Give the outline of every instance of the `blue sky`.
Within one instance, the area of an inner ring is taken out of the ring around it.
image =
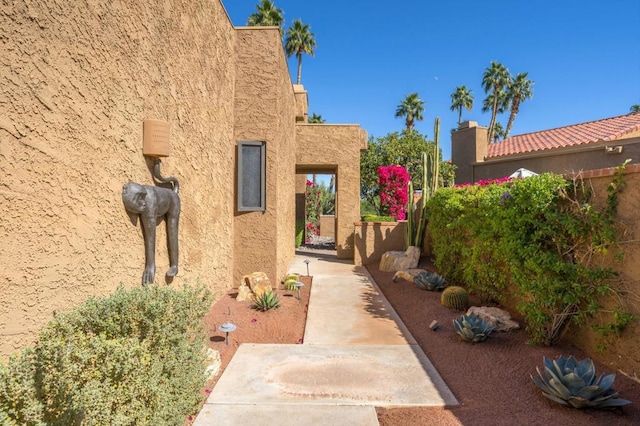
[[[485,95],[481,85],[482,75],[492,60],[503,63],[513,75],[525,71],[534,82],[534,97],[523,104],[513,126],[512,135],[559,127],[628,113],[631,105],[640,103],[640,0],[613,0],[605,1],[548,0],[523,2],[515,0],[453,1],[406,0],[402,1],[333,1],[313,2],[297,0],[273,0],[277,7],[284,11],[285,29],[297,18],[310,25],[317,42],[315,56],[304,55],[302,63],[302,83],[309,94],[309,112],[319,114],[329,123],[358,123],[376,138],[404,128],[404,120],[394,117],[396,108],[408,93],[416,92],[425,103],[425,119],[416,124],[416,129],[432,139],[434,117],[441,117],[441,143],[444,159],[450,159],[450,130],[457,127],[457,112],[450,111],[451,95],[457,86],[465,85],[474,92],[475,103],[471,113],[463,109],[463,120],[473,120],[487,126],[491,114],[480,112]],[[249,15],[255,12],[259,0],[222,0],[234,26],[244,26]],[[297,62],[295,57],[289,59],[289,69],[295,83]],[[506,127],[508,114],[497,119]]]

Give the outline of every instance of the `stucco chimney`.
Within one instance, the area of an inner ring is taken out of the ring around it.
[[[455,174],[455,184],[470,183],[474,182],[473,164],[479,162],[483,162],[486,156],[488,144],[487,133],[487,128],[483,126],[478,126],[478,123],[474,121],[467,121],[460,124],[457,130],[451,132],[452,154],[452,162],[457,168]]]
[[[308,99],[307,92],[302,85],[294,84],[293,86],[296,104],[296,116],[295,118],[296,122],[308,123]]]

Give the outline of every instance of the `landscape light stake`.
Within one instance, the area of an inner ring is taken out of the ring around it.
[[[236,330],[236,325],[232,324],[234,323],[224,322],[219,328],[219,330],[226,333],[225,340],[226,345],[228,346],[229,342],[229,333],[235,330]]]
[[[306,264],[307,270],[307,276],[309,276],[309,265],[310,261],[309,259],[305,259],[304,262]]]
[[[304,283],[303,283],[299,281],[295,283],[294,282],[294,286],[297,290],[297,299],[300,300],[300,288],[304,286]]]

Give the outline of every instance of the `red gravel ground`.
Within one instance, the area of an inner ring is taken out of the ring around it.
[[[527,344],[528,337],[523,330],[504,333],[494,332],[487,341],[477,344],[469,344],[461,341],[452,326],[452,321],[462,314],[443,307],[440,302],[440,293],[421,290],[413,284],[405,281],[392,283],[392,273],[378,271],[378,264],[368,265],[368,270],[384,294],[459,401],[461,406],[446,408],[411,408],[377,409],[381,426],[412,425],[562,425],[566,426],[605,425],[640,425],[640,384],[618,373],[614,387],[623,398],[631,400],[633,404],[614,410],[580,410],[564,407],[545,398],[533,383],[530,377],[542,363],[542,356],[574,355],[579,359],[587,357],[579,349],[563,344],[549,348],[536,347]],[[222,361],[222,372],[228,364],[240,343],[302,343],[311,283],[311,277],[300,277],[305,284],[301,291],[301,301],[295,297],[295,293],[282,290],[280,284],[276,290],[282,303],[280,308],[266,312],[252,310],[249,302],[235,301],[236,290],[230,291],[214,305],[206,319],[210,346],[220,352]],[[230,321],[237,325],[237,330],[230,334],[229,345],[225,345],[224,334],[216,330],[222,323]],[[597,374],[615,372],[596,362]],[[428,325],[435,319],[441,324],[437,331],[432,331]],[[427,260],[422,260],[420,268],[436,270]],[[219,375],[207,385],[210,390],[215,384]]]

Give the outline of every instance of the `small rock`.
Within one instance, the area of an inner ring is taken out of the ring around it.
[[[422,272],[427,272],[426,270],[422,269],[403,269],[405,270],[400,270],[395,273],[393,278],[393,282],[397,282],[401,279],[403,279],[412,283],[414,282],[414,280],[415,276],[416,276]]]
[[[438,329],[439,325],[438,321],[437,320],[433,320],[430,324],[429,327],[432,331],[436,331]]]
[[[521,328],[519,324],[511,319],[511,315],[506,311],[496,307],[480,307],[474,306],[467,311],[467,315],[474,313],[489,322],[493,326],[495,327],[495,331],[508,331]]]
[[[213,378],[219,373],[221,365],[221,360],[219,352],[210,348],[207,348],[207,358],[205,362],[206,368],[205,372],[205,376],[207,381]]]

